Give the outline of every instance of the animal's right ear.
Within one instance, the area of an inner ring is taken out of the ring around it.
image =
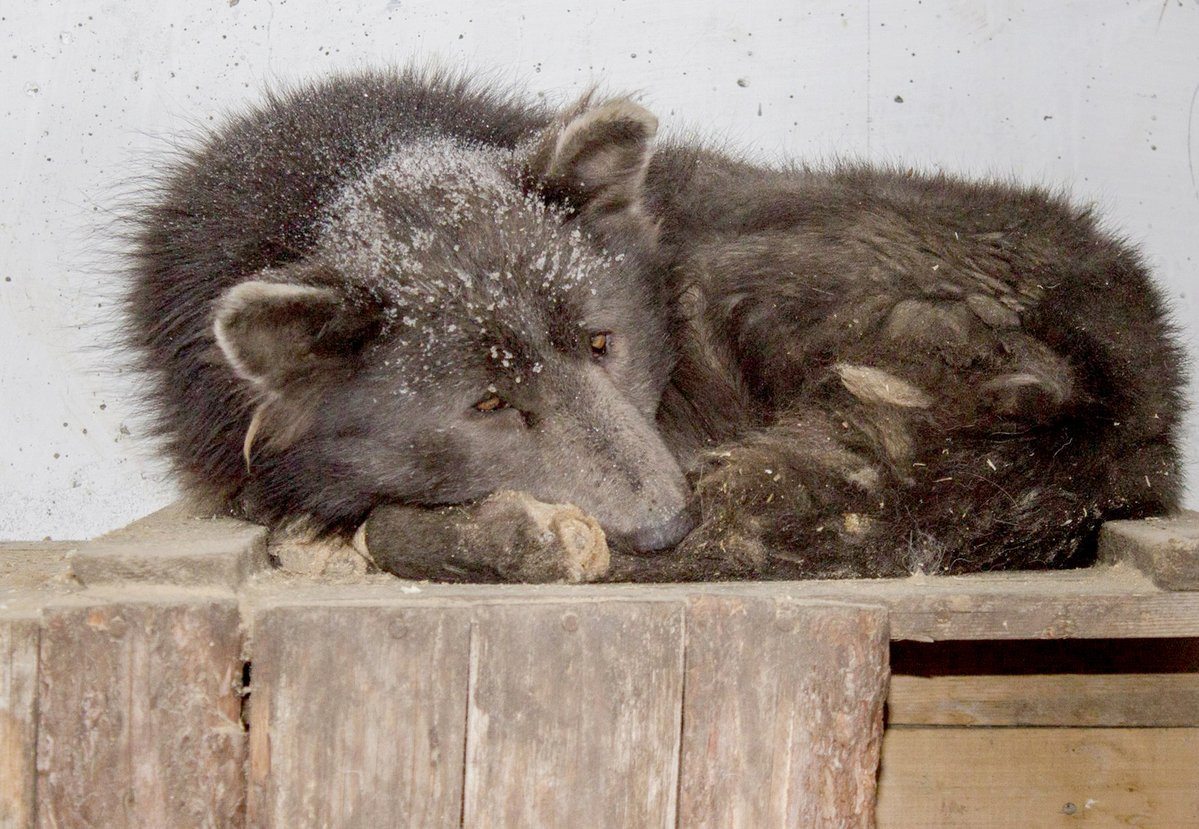
[[[626,209],[639,209],[645,174],[652,152],[652,140],[657,130],[657,118],[642,106],[626,98],[611,100],[592,106],[588,95],[544,132],[525,162],[525,174],[529,183],[550,200],[563,202],[580,211],[603,214]]]
[[[331,288],[251,280],[228,289],[219,298],[215,306],[213,333],[223,355],[236,374],[264,390],[281,392],[298,383],[311,384],[342,370],[351,370],[362,347],[379,332],[383,320],[377,309],[353,302]]]

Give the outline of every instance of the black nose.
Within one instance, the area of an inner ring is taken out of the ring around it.
[[[692,515],[686,511],[681,511],[663,523],[646,526],[638,529],[624,537],[625,541],[636,550],[640,552],[649,552],[671,547],[679,543],[696,524]]]

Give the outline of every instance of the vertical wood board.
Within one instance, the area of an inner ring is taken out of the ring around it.
[[[239,616],[233,601],[150,604],[120,602],[81,607],[48,607],[41,636],[37,753],[37,825],[47,829],[74,826],[232,827],[244,821],[244,741],[237,688],[241,670]]]
[[[0,618],[0,829],[29,829],[33,826],[34,810],[36,741],[36,700],[39,622],[37,618]]]
[[[708,596],[692,600],[689,611],[680,795],[680,827],[871,826],[888,670],[888,630],[885,612],[879,608],[762,598]]]
[[[440,607],[321,607],[281,606],[261,612],[255,620],[250,704],[250,826],[289,829],[301,827],[453,827],[460,822],[469,643],[469,610]]]
[[[680,602],[612,602],[597,603],[498,605],[477,608],[472,647],[464,815],[466,827],[674,827],[676,814],[679,723],[682,690],[684,605]]]

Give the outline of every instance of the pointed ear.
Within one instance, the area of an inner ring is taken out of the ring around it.
[[[652,153],[652,140],[657,130],[657,119],[652,113],[629,99],[616,99],[592,106],[588,95],[545,132],[526,161],[526,173],[531,184],[550,200],[563,201],[582,211],[610,212],[628,208],[639,209],[646,168]]]
[[[213,329],[216,341],[224,357],[237,375],[267,390],[280,391],[299,381],[315,382],[339,370],[350,370],[363,346],[379,332],[382,322],[378,309],[353,302],[331,288],[250,280],[226,290],[216,302]]]

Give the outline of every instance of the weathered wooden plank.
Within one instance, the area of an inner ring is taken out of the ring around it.
[[[1159,586],[1168,590],[1199,590],[1199,513],[1188,511],[1169,518],[1109,522],[1103,525],[1100,536],[1100,559],[1107,561],[1127,561],[1145,573]]]
[[[67,556],[78,548],[82,542],[62,541],[0,542],[0,604],[3,604],[4,589],[36,589],[48,583],[61,583],[70,577],[70,568]]]
[[[1114,595],[1074,595],[1044,596],[1014,590],[1012,594],[959,592],[955,594],[932,587],[927,595],[904,595],[892,603],[892,638],[922,641],[962,640],[1186,637],[1199,635],[1199,593],[1174,593]],[[1050,586],[1053,579],[1042,576]]]
[[[262,611],[254,620],[250,709],[249,824],[258,827],[457,827],[460,822],[470,625],[468,611],[439,607],[366,606],[326,607],[281,606]]]
[[[287,592],[314,602],[349,600],[385,601],[400,596],[411,602],[452,600],[479,603],[498,601],[554,602],[628,600],[651,601],[684,601],[695,595],[760,597],[876,604],[888,607],[892,639],[923,641],[1039,639],[1097,639],[1199,637],[1199,591],[1163,591],[1132,566],[1118,564],[1073,571],[999,573],[952,577],[921,576],[904,579],[666,585],[466,585],[407,583],[379,576],[371,584],[306,586],[291,580],[272,584],[270,579],[248,589],[250,597],[269,597],[272,593]]]
[[[6,618],[0,615],[0,829],[29,829],[33,826],[35,785],[36,731],[36,702],[39,620],[36,616],[20,618]]]
[[[186,504],[175,504],[100,538],[81,545],[68,556],[73,573],[83,583],[89,586],[131,582],[143,582],[176,585],[213,586],[235,590],[248,575],[269,565],[266,549],[267,530],[263,527],[224,517],[197,517]]]
[[[464,825],[468,827],[675,827],[679,726],[682,687],[684,606],[680,603],[617,602],[562,605],[500,605],[478,608],[472,643],[465,790]]]
[[[954,827],[1035,827],[1074,826],[1081,820],[1089,826],[1199,827],[1199,729],[890,728],[884,739],[878,803],[879,829]]]
[[[1068,674],[1060,675],[996,675],[928,677],[892,675],[887,702],[887,725],[1060,726],[1083,727],[1199,727],[1199,674]]]
[[[159,594],[155,603],[125,602],[47,608],[41,637],[37,755],[37,825],[41,827],[109,826],[220,827],[241,825],[244,805],[244,741],[236,683],[241,673],[238,608],[234,600],[205,600],[176,596],[173,601]]]
[[[680,827],[871,826],[888,667],[886,616],[881,608],[741,597],[699,597],[689,607],[680,793]]]

